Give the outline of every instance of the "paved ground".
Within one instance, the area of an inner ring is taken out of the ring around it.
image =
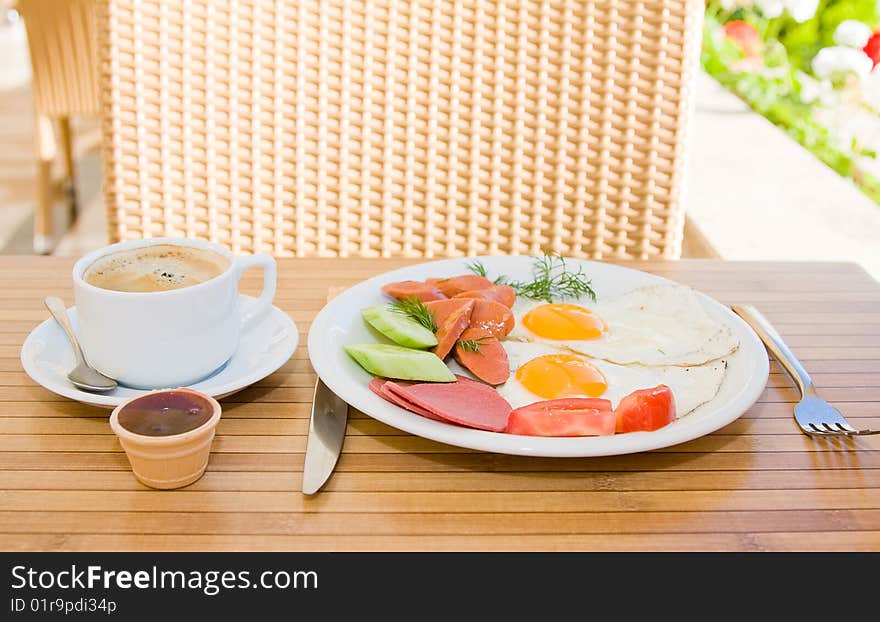
[[[701,75],[697,87],[697,111],[691,133],[691,148],[686,177],[687,196],[686,204],[692,219],[725,259],[857,261],[876,278],[880,280],[880,208],[848,181],[823,164],[798,144],[706,75]]]

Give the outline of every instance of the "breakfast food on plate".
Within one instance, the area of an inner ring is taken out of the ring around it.
[[[372,374],[383,377],[410,380],[419,380],[437,382],[453,382],[455,377],[443,361],[431,352],[387,344],[350,344],[345,346],[345,350],[359,365]]]
[[[496,388],[515,408],[544,399],[572,397],[602,397],[616,404],[635,390],[665,385],[671,388],[676,398],[677,417],[682,417],[714,398],[721,386],[727,367],[725,359],[718,359],[703,365],[686,367],[674,365],[657,366],[619,365],[599,359],[594,359],[568,351],[560,351],[546,344],[503,341],[512,369],[509,380]]]
[[[493,301],[464,298],[456,298],[425,303],[411,296],[395,303],[391,307],[434,331],[438,343],[433,352],[441,359],[445,358],[455,349],[455,359],[478,378],[491,384],[498,384],[505,381],[509,372],[506,356],[497,341],[496,334],[505,334],[513,325],[513,316],[505,306]],[[473,312],[479,307],[480,311],[475,320]],[[463,336],[470,330],[471,337]]]
[[[376,394],[388,401],[396,405],[421,415],[427,418],[441,421],[445,420],[429,411],[404,400],[403,398],[390,391],[389,385],[392,381],[385,378],[375,377],[368,383],[368,388]],[[394,382],[397,386],[404,387],[415,384],[415,381],[395,380]]]
[[[456,345],[454,354],[456,361],[473,374],[479,379],[491,385],[496,385],[506,382],[510,372],[509,361],[505,350],[496,336],[482,328],[476,327],[464,331]]]
[[[428,417],[473,428],[499,432],[505,430],[511,410],[509,404],[495,391],[489,386],[462,376],[457,376],[454,383],[400,383],[390,380],[370,385],[371,390],[388,400],[388,393],[393,397],[389,400],[408,409]]]
[[[594,398],[569,398],[543,401],[518,408],[511,412],[506,429],[506,433],[535,436],[602,436],[615,434],[616,416],[610,400]]]
[[[519,299],[512,310],[518,323],[511,336],[530,341],[538,341],[569,349],[575,352],[619,364],[698,366],[732,353],[739,345],[730,327],[712,318],[706,311],[698,294],[691,288],[675,284],[663,284],[637,288],[620,296],[596,301],[581,299],[561,304],[549,304]]]
[[[659,429],[676,420],[676,409],[675,400],[672,390],[663,384],[656,387],[637,390],[621,399],[615,411],[616,417],[615,432],[622,433],[637,431],[651,431]]]
[[[445,321],[450,314],[459,309],[466,307],[470,309],[470,316],[467,326],[484,329],[499,338],[506,336],[513,330],[515,323],[514,317],[510,309],[504,305],[495,301],[469,298],[452,298],[454,299],[431,301],[425,303],[425,307],[433,314],[435,321],[439,324]]]
[[[456,298],[474,298],[498,302],[509,308],[514,306],[516,295],[514,288],[508,285],[493,285],[490,287],[477,290],[462,292],[453,296]]]
[[[652,431],[662,428],[675,420],[675,402],[671,389],[663,384],[649,389],[640,389],[623,398],[616,408],[612,408],[612,401],[599,398],[567,398],[542,401],[519,407],[511,412],[505,432],[512,434],[561,437],[576,436],[600,436],[641,431]]]
[[[435,287],[447,297],[451,298],[461,293],[490,288],[494,285],[490,280],[483,276],[472,274],[467,274],[448,278],[432,278],[426,279],[425,284],[429,286]]]
[[[535,258],[530,281],[514,281],[501,274],[492,280],[478,260],[467,266],[470,273],[391,283],[381,289],[394,300],[387,305],[364,308],[363,319],[396,344],[362,344],[346,346],[347,353],[375,377],[368,384],[374,393],[395,405],[428,418],[482,430],[534,436],[598,436],[659,430],[715,398],[723,382],[729,357],[740,346],[730,327],[711,316],[693,289],[672,283],[638,287],[621,295],[598,299],[582,267],[572,268],[558,257]]]
[[[484,329],[500,339],[508,335],[513,329],[515,325],[515,319],[510,309],[506,306],[502,304],[491,300],[473,299],[475,304],[471,316],[470,327]]]
[[[438,344],[434,351],[436,355],[442,359],[446,357],[454,347],[462,334],[470,324],[474,301],[470,300],[444,300],[446,301],[434,301],[445,306],[434,311],[429,310],[433,315],[437,326],[436,335]]]
[[[437,338],[432,331],[405,315],[397,312],[392,308],[380,305],[362,309],[362,316],[368,323],[381,333],[399,345],[412,348],[429,348],[437,345]]]
[[[413,297],[425,302],[433,300],[440,300],[449,298],[434,286],[429,285],[423,282],[413,281],[403,281],[401,282],[393,283],[383,286],[382,291],[390,296],[401,300]]]

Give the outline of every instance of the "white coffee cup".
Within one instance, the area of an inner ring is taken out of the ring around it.
[[[126,386],[142,389],[174,388],[189,385],[208,377],[227,363],[237,349],[242,328],[262,317],[271,306],[275,295],[277,270],[275,260],[267,254],[236,256],[223,246],[205,241],[185,238],[154,238],[117,243],[87,254],[77,261],[73,269],[73,276],[79,340],[86,359],[96,369]],[[83,280],[86,270],[98,259],[111,253],[159,244],[167,244],[211,250],[227,258],[230,266],[216,277],[191,286],[155,292],[125,292],[99,288]],[[243,271],[259,266],[264,272],[263,291],[244,316],[239,307],[239,281]]]

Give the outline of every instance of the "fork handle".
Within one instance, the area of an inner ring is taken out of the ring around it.
[[[813,382],[808,373],[766,317],[761,314],[753,305],[732,305],[732,310],[744,320],[759,336],[767,348],[777,360],[796,384],[803,396],[815,394]]]

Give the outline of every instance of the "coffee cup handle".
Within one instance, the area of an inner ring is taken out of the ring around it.
[[[251,268],[258,267],[263,269],[263,290],[255,303],[247,312],[242,314],[241,321],[241,328],[245,329],[256,319],[262,316],[271,306],[275,296],[277,280],[277,265],[275,259],[267,254],[262,253],[251,255],[239,256],[234,260],[239,280],[245,271]]]

